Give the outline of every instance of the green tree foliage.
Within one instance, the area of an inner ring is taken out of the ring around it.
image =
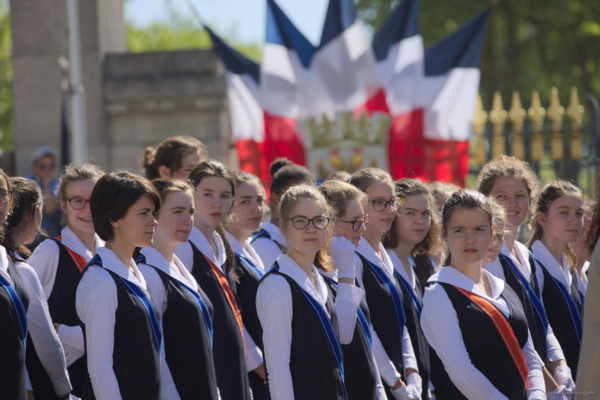
[[[500,90],[505,100],[505,107],[513,90],[519,90],[527,107],[532,89],[538,89],[546,105],[552,86],[558,87],[562,104],[567,104],[571,86],[579,87],[580,95],[587,92],[600,97],[600,8],[600,2],[591,0],[547,0],[543,2],[536,0],[500,0],[493,11],[488,26],[481,61],[481,92],[486,107],[490,107],[494,90]],[[489,3],[481,0],[419,0],[420,16],[420,30],[426,48],[440,40],[487,7]],[[368,26],[376,29],[382,25],[398,0],[355,0],[358,13]]]
[[[5,152],[14,150],[14,132],[13,109],[12,72],[11,59],[11,44],[10,15],[8,11],[8,6],[4,3],[0,1],[0,149]]]
[[[210,38],[207,32],[191,17],[184,17],[179,15],[175,15],[167,22],[155,22],[149,25],[141,27],[136,26],[128,22],[126,25],[127,31],[127,50],[134,53],[153,51],[162,51],[188,49],[210,49],[212,46]],[[247,57],[256,61],[260,61],[261,49],[259,45],[255,43],[251,44],[246,44],[232,38],[234,35],[231,32],[223,37],[235,48]]]

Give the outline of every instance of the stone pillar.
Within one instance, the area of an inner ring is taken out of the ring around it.
[[[12,51],[16,161],[16,172],[20,175],[28,174],[30,167],[30,154],[37,146],[50,145],[58,151],[60,147],[60,109],[61,97],[58,59],[61,55],[68,59],[68,34],[66,2],[62,0],[48,1],[24,0],[10,0],[10,7],[13,47]],[[123,17],[123,0],[80,0],[79,5],[83,82],[86,93],[86,108],[89,161],[98,164],[104,168],[108,168],[109,150],[105,124],[102,79],[104,56],[109,52],[125,52],[125,27]]]

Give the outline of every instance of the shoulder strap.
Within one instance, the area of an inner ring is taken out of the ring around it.
[[[475,304],[491,318],[515,363],[526,386],[527,386],[527,379],[529,371],[527,366],[526,361],[518,342],[510,325],[502,313],[488,301],[482,297],[463,289],[453,285],[456,289]]]
[[[420,317],[422,310],[422,304],[421,300],[417,297],[412,288],[409,284],[398,272],[394,271],[396,277],[400,283],[403,287],[403,288],[409,295]]]
[[[254,264],[252,260],[240,253],[241,254],[236,254],[240,259],[242,262],[248,266],[261,278],[264,276],[264,272],[263,272]]]
[[[26,314],[26,310],[24,305],[21,299],[16,291],[8,281],[0,274],[0,284],[7,292],[15,310],[21,330],[21,336],[23,340],[25,349],[27,340],[28,328],[28,324]]]
[[[86,266],[87,262],[85,258],[71,249],[63,243],[62,242],[62,238],[60,235],[53,238],[55,239],[64,247],[76,265],[80,271],[80,272],[84,272],[83,271]]]

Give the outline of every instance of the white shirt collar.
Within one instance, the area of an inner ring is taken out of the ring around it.
[[[568,262],[565,255],[562,256],[562,265],[558,263],[554,257],[541,240],[536,240],[532,245],[531,249],[535,259],[542,263],[552,277],[562,283],[567,290],[570,290],[572,279],[572,275],[569,269]]]
[[[102,261],[102,267],[115,273],[147,291],[146,282],[132,257],[130,260],[130,265],[135,272],[135,276],[131,271],[118,257],[114,252],[105,247],[102,247],[97,249],[96,253],[99,255]]]
[[[256,252],[252,247],[250,243],[250,238],[247,239],[243,245],[230,233],[226,231],[226,235],[227,239],[236,255],[242,255],[252,261],[253,265],[258,268],[265,273],[265,269],[261,259]]]
[[[265,223],[261,223],[260,227],[269,233],[271,239],[277,242],[283,246],[286,246],[287,244],[285,237],[282,234],[280,228],[276,225],[270,222],[263,222]]]
[[[390,278],[392,278],[394,273],[394,267],[391,260],[389,256],[383,247],[381,243],[378,244],[379,248],[382,258],[379,257],[375,251],[371,246],[367,240],[363,237],[360,241],[359,245],[356,250],[360,254],[373,264],[380,267],[384,271],[387,273]]]
[[[178,267],[179,271],[173,267],[163,255],[156,249],[152,247],[145,247],[139,251],[145,256],[147,265],[154,266],[171,277],[183,283],[196,291],[198,290],[198,285],[196,281],[185,267],[178,257],[174,255],[174,261]]]
[[[279,266],[279,272],[285,274],[291,278],[303,289],[322,306],[325,311],[327,311],[326,306],[328,291],[325,281],[313,264],[312,268],[317,281],[317,288],[314,287],[307,275],[290,257],[282,253],[276,260]]]
[[[61,230],[61,243],[78,254],[84,257],[88,262],[94,256],[93,252],[89,251],[83,243],[70,227],[67,226]],[[96,248],[105,247],[105,242],[95,233],[95,238]]]
[[[504,279],[505,281],[504,270],[500,262],[499,257],[495,257],[497,258],[491,263],[484,265],[484,269],[489,272],[496,277],[504,281]]]
[[[410,275],[408,275],[404,266],[398,256],[393,249],[387,249],[387,253],[390,259],[395,271],[407,282],[409,282],[412,286],[413,292],[416,288],[416,280],[414,270],[414,261],[410,255],[409,258],[410,267],[409,269]]]
[[[477,286],[473,280],[458,270],[451,267],[447,266],[442,268],[429,278],[428,282],[441,282],[453,285],[478,295],[487,299],[491,298]],[[484,269],[484,273],[487,277],[492,291],[492,295],[491,299],[496,300],[500,297],[504,289],[504,281],[495,277],[488,271]]]
[[[529,251],[526,246],[517,241],[514,241],[514,247],[516,254],[517,252],[518,257],[515,257],[506,244],[502,244],[501,253],[512,260],[519,269],[523,276],[530,282],[531,271],[531,267],[529,264]]]
[[[226,255],[223,240],[217,232],[213,232],[212,238],[217,246],[217,252],[216,257],[213,252],[209,242],[205,235],[196,227],[194,226],[188,239],[210,260],[219,268],[223,270],[222,266],[224,265],[226,260]]]
[[[2,273],[3,277],[9,281],[11,283],[13,282],[11,277],[9,273],[8,272],[8,266],[10,261],[7,253],[5,248],[2,246],[0,246],[0,273]]]

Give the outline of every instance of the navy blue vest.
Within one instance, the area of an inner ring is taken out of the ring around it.
[[[213,349],[216,377],[222,400],[250,400],[248,373],[245,362],[244,344],[237,321],[236,317],[219,282],[213,272],[211,267],[200,251],[193,243],[189,242],[193,251],[193,263],[192,274],[214,307],[213,332]]]
[[[114,280],[116,287],[118,304],[115,315],[113,361],[113,368],[119,387],[120,392],[123,399],[146,399],[151,400],[160,398],[160,370],[159,349],[154,336],[149,316],[143,304],[138,298],[125,284],[117,274],[104,268]],[[88,382],[84,389],[82,400],[95,399],[91,382]],[[91,265],[102,268],[99,264],[90,264],[85,268],[83,275]],[[85,326],[82,322],[82,328],[85,336]]]
[[[546,332],[542,323],[534,307],[533,306],[525,288],[513,270],[508,264],[502,253],[498,258],[503,269],[506,284],[508,284],[518,296],[522,303],[535,349],[546,366],[549,362],[547,352]]]
[[[56,243],[59,249],[59,260],[55,277],[55,281],[50,295],[48,299],[49,310],[53,323],[58,324],[63,324],[69,326],[76,326],[80,323],[76,311],[75,304],[76,292],[81,276],[81,272],[71,257],[63,244],[57,239],[50,239]],[[82,394],[84,386],[88,380],[87,357],[85,354],[68,367],[69,378],[73,388],[72,393],[80,398]]]
[[[542,297],[546,311],[549,323],[563,351],[566,361],[572,372],[573,379],[576,380],[578,364],[580,353],[580,343],[571,319],[571,315],[567,304],[559,288],[544,265],[540,263],[542,271],[544,275],[544,285],[542,293]],[[576,283],[576,278],[574,277],[569,291],[577,306],[578,310],[582,314],[583,309]]]
[[[165,288],[167,295],[167,307],[164,313],[162,322],[166,361],[181,400],[208,399],[218,400],[217,384],[210,336],[199,305],[192,295],[171,277],[158,268],[152,266],[158,274]],[[200,289],[199,294],[213,316],[213,307],[206,295]]]
[[[239,283],[234,284],[235,292],[240,301],[240,306],[243,324],[258,347],[262,348],[262,336],[260,333],[260,323],[257,314],[255,302],[255,294],[261,277],[236,254],[235,258],[238,268],[237,270]],[[261,400],[266,398],[267,387],[264,381],[257,374],[250,371],[249,378],[254,400]]]
[[[305,296],[296,282],[288,276],[272,269],[265,276],[275,274],[284,278],[289,284],[292,300],[292,341],[290,351],[290,365],[295,400],[345,400],[343,380],[330,344],[322,324],[316,312]],[[332,294],[329,290],[326,304],[326,308],[331,318],[331,322],[337,336],[339,337],[337,318]],[[269,366],[265,363],[267,373]],[[270,398],[269,392],[266,398]]]
[[[370,345],[367,337],[360,324],[357,319],[352,340],[349,344],[341,345],[344,361],[345,382],[349,400],[378,400],[377,387],[377,374]],[[363,297],[359,306],[366,318],[370,324],[370,316],[368,307],[365,299]],[[334,297],[337,297],[337,287],[332,281],[325,277],[325,281]]]
[[[27,400],[25,373],[25,355],[24,342],[21,329],[17,315],[10,297],[6,290],[0,288],[0,327],[0,354],[1,358],[0,367],[0,392],[2,398],[20,400]],[[29,302],[29,297],[25,290],[24,284],[13,265],[9,263],[8,270],[13,282],[12,286],[20,298],[26,310]]]
[[[371,320],[373,327],[383,346],[388,356],[393,363],[397,371],[404,377],[404,370],[402,346],[402,331],[403,327],[399,327],[394,316],[396,313],[390,292],[369,265],[367,259],[357,252],[363,264],[363,284],[370,313]],[[391,278],[400,294],[404,296],[400,286],[395,277]],[[386,386],[386,392],[389,398],[393,398],[393,396]]]
[[[490,317],[474,303],[450,284],[438,282],[445,290],[456,312],[459,325],[467,352],[472,363],[499,391],[511,400],[527,400],[527,395],[525,385],[517,367],[496,327]],[[516,294],[509,286],[505,286],[502,296],[510,306],[510,317],[507,319],[521,348],[525,346],[528,339],[528,329],[527,320],[521,302]],[[436,398],[443,400],[467,399],[450,380],[441,394],[436,388]]]

